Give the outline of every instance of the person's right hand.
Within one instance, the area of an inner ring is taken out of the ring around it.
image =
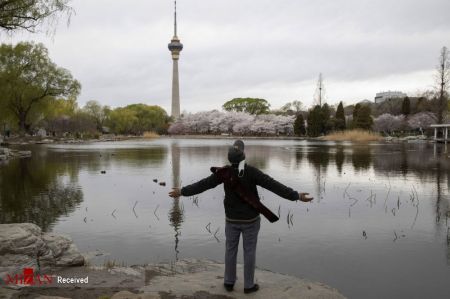
[[[181,191],[180,189],[175,187],[174,189],[173,187],[171,192],[169,192],[169,196],[173,198],[177,198],[181,196]]]
[[[299,193],[299,200],[303,202],[309,202],[313,200],[313,197],[308,197],[306,196],[310,194],[308,193]]]

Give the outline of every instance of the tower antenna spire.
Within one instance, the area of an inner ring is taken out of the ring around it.
[[[174,36],[177,36],[177,27],[176,12],[176,0],[174,2]]]

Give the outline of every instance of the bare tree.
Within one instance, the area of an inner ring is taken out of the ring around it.
[[[303,103],[300,101],[298,100],[296,100],[292,102],[292,105],[296,113],[298,113],[302,110],[303,106]]]
[[[286,112],[290,110],[294,111],[296,114],[300,112],[301,111],[303,107],[303,103],[302,102],[298,100],[294,100],[293,102],[289,102],[284,105],[280,108],[280,110]]]
[[[439,64],[437,67],[437,72],[436,77],[438,92],[438,105],[437,109],[438,123],[441,124],[444,118],[444,113],[447,109],[448,84],[450,79],[450,61],[448,48],[444,46],[441,50],[439,57]]]

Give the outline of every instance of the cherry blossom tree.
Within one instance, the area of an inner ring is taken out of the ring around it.
[[[186,132],[186,128],[182,122],[178,122],[174,123],[169,127],[168,132],[169,134],[178,135],[184,134]]]
[[[385,113],[374,119],[374,127],[376,131],[383,132],[388,134],[401,129],[403,125],[404,120],[404,116],[402,115],[395,116],[388,113]]]
[[[170,134],[216,134],[223,133],[243,135],[267,135],[284,134],[293,135],[293,125],[295,120],[295,116],[286,116],[269,114],[259,115],[254,115],[244,112],[222,112],[215,110],[195,113],[187,113],[175,123],[168,130]]]
[[[420,112],[409,117],[408,121],[408,125],[410,129],[416,130],[420,130],[423,135],[423,129],[426,129],[430,127],[430,125],[436,123],[437,119],[437,118],[433,113],[429,112]]]

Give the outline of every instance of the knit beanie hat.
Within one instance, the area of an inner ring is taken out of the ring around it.
[[[238,169],[238,176],[241,177],[245,174],[244,173],[245,161],[244,144],[242,140],[236,140],[233,145],[233,146],[229,148],[228,155],[228,159],[232,164],[232,166]]]
[[[238,164],[242,161],[245,160],[245,155],[243,151],[236,147],[229,147],[228,154],[228,159],[230,163],[234,164]]]
[[[233,146],[238,148],[239,149],[243,152],[244,152],[244,150],[245,146],[243,141],[239,139],[235,141],[233,145]]]

